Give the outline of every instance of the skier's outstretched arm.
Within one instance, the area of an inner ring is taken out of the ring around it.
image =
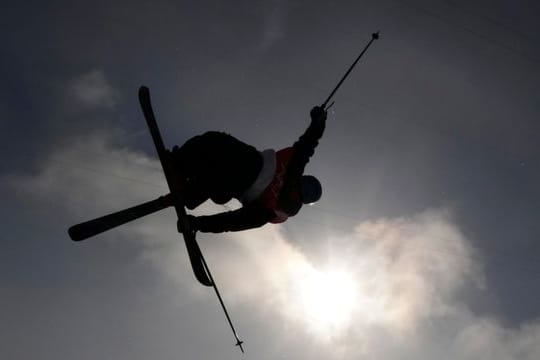
[[[256,202],[236,210],[205,216],[190,217],[191,228],[196,231],[217,233],[233,231],[241,231],[261,227],[275,217],[274,212],[261,206]]]
[[[327,116],[327,112],[322,107],[316,106],[310,111],[311,122],[307,129],[293,145],[294,153],[289,169],[289,173],[293,177],[302,175],[305,167],[314,153],[315,149],[318,145],[318,142],[324,133]]]

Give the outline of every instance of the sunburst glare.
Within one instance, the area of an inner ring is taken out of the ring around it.
[[[294,301],[296,316],[308,325],[309,330],[326,337],[331,337],[348,326],[357,303],[358,294],[358,290],[352,276],[343,271],[333,270],[319,270],[307,265],[302,271],[298,272],[294,283],[295,301]]]

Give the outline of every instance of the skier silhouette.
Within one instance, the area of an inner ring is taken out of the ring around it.
[[[297,214],[303,204],[310,204],[318,201],[322,193],[321,183],[313,176],[304,174],[304,169],[324,132],[327,114],[323,107],[316,106],[310,111],[311,122],[304,134],[290,147],[278,151],[270,150],[259,151],[255,148],[225,133],[212,131],[193,137],[180,147],[175,146],[172,151],[172,160],[180,179],[184,204],[190,211],[209,199],[218,204],[224,204],[234,198],[242,202],[242,207],[236,210],[205,216],[188,216],[178,223],[179,231],[183,232],[188,230],[214,233],[243,230],[260,227],[267,223],[280,223]]]

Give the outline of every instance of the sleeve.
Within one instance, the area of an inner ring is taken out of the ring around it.
[[[207,216],[199,216],[195,218],[195,227],[198,231],[205,232],[219,233],[224,232],[246,230],[263,226],[276,216],[273,211],[265,208],[258,203],[252,203],[254,204],[249,204],[239,209]]]
[[[312,110],[311,115],[312,120],[308,128],[293,145],[294,151],[288,170],[289,178],[299,178],[303,174],[305,167],[314,153],[315,149],[318,145],[318,141],[322,136],[325,129],[326,113],[320,108],[317,107]],[[317,113],[317,111],[322,111],[323,113]],[[321,109],[316,111],[314,109]]]

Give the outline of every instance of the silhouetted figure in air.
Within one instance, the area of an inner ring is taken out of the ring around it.
[[[194,209],[209,199],[218,204],[224,204],[234,198],[242,202],[242,207],[236,210],[205,216],[188,216],[185,222],[179,222],[180,232],[186,227],[193,231],[210,232],[216,233],[230,231],[239,231],[259,227],[267,223],[280,223],[297,214],[303,204],[315,203],[321,197],[322,189],[320,182],[314,176],[304,175],[304,169],[315,149],[324,131],[327,114],[323,107],[315,107],[310,112],[311,122],[304,134],[290,147],[278,151],[270,150],[259,151],[254,147],[242,142],[230,135],[219,132],[208,132],[192,138],[180,147],[174,147],[172,151],[172,160],[180,176],[184,205],[189,209]]]

